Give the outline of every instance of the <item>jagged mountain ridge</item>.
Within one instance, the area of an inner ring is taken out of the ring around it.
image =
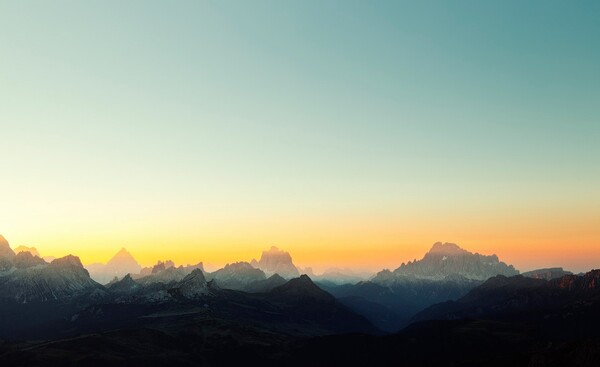
[[[263,251],[259,261],[252,259],[251,265],[264,271],[267,276],[270,276],[274,274],[278,274],[287,279],[298,277],[300,274],[297,267],[293,263],[291,255],[287,252],[281,250],[274,246],[273,246],[267,251]]]
[[[32,254],[30,255],[36,256],[42,258],[42,257],[39,252],[35,247],[30,247],[21,245],[21,246],[16,247],[14,250],[15,254],[18,254],[22,252],[28,252]]]
[[[406,277],[421,279],[441,280],[451,276],[458,275],[470,280],[474,280],[483,281],[493,276],[498,275],[513,276],[519,273],[513,266],[500,261],[496,255],[483,255],[467,251],[452,243],[446,243],[436,242],[421,260],[417,260],[401,264],[401,266],[392,272],[386,271],[380,272],[374,277],[373,281],[377,283],[384,283]]]
[[[238,262],[236,263],[228,264],[224,267],[212,273],[208,274],[208,280],[215,280],[217,285],[222,288],[238,290],[244,290],[253,283],[266,280],[267,278],[264,272],[260,269],[254,268],[249,262]]]
[[[15,268],[11,272],[0,277],[0,297],[12,299],[20,303],[42,302],[50,300],[57,300],[68,299],[76,295],[84,293],[103,292],[103,287],[91,279],[86,269],[85,270],[77,257],[70,255],[54,260],[51,264],[46,263],[24,268]]]

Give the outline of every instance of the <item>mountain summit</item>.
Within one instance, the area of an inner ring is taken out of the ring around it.
[[[133,256],[124,248],[123,248],[116,254],[107,262],[106,267],[109,270],[113,270],[116,272],[137,273],[141,270],[141,266],[137,262]]]
[[[7,240],[0,234],[0,271],[5,271],[11,269],[13,265],[13,261],[15,257],[15,252],[11,249]]]
[[[138,274],[142,268],[131,254],[124,248],[123,248],[118,252],[105,264],[92,264],[86,267],[90,271],[90,276],[95,280],[103,284],[108,282],[115,277],[121,278],[127,274]]]
[[[390,274],[390,272],[382,272],[377,275],[374,280],[382,280],[392,278],[394,279],[410,277],[409,278],[440,280],[449,277],[459,277],[474,280],[482,281],[497,275],[512,276],[520,273],[512,266],[500,261],[496,255],[483,255],[476,253],[472,253],[464,249],[453,243],[446,243],[436,242],[421,260],[404,263]]]
[[[428,253],[429,254],[434,254],[451,255],[449,256],[468,254],[469,252],[461,248],[457,245],[453,243],[446,243],[436,242],[432,247]]]
[[[10,258],[10,259],[14,258],[15,254],[15,252],[11,249],[7,240],[1,235],[0,236],[0,258]]]
[[[258,262],[254,261],[251,263],[265,272],[269,276],[274,274],[278,274],[285,278],[294,278],[300,275],[297,267],[293,264],[291,255],[287,252],[280,250],[277,247],[273,246],[267,251],[263,251],[260,259]]]

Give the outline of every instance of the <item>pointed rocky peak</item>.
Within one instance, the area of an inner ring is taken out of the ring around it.
[[[458,255],[469,254],[468,251],[461,248],[456,244],[452,243],[446,243],[436,242],[432,247],[428,253],[429,254],[436,254],[450,256],[454,256]]]
[[[193,298],[209,294],[209,286],[202,271],[199,269],[195,269],[189,274],[173,289],[172,294],[177,294],[184,297],[189,298]]]
[[[317,286],[308,276],[304,274],[297,278],[292,279],[286,283],[273,289],[269,294],[279,297],[299,299],[308,299],[322,301],[335,301],[334,297]]]
[[[206,284],[206,279],[202,270],[198,269],[194,269],[191,273],[186,276],[182,281],[182,283],[187,282],[192,282]]]
[[[123,248],[109,260],[106,265],[108,269],[117,271],[122,270],[123,272],[130,273],[128,272],[136,273],[140,271],[141,267],[132,255],[124,248]]]
[[[1,235],[0,236],[0,259],[4,258],[9,259],[10,259],[14,258],[15,254],[15,252],[11,249],[7,240]]]
[[[20,245],[22,246],[19,246],[14,249],[15,254],[18,254],[22,252],[28,252],[32,254],[30,255],[36,256],[41,258],[41,256],[37,249],[35,247],[31,247]]]
[[[14,266],[17,268],[28,268],[39,265],[43,265],[48,264],[44,260],[37,256],[33,256],[29,251],[23,251],[25,252],[20,252],[15,256],[14,261]]]
[[[109,264],[112,261],[122,261],[126,260],[127,261],[131,261],[131,260],[135,261],[135,260],[131,254],[124,248],[122,248],[109,260]]]

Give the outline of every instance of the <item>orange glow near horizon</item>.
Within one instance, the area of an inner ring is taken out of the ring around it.
[[[578,272],[600,267],[600,230],[598,214],[583,213],[567,218],[556,214],[528,211],[523,212],[497,211],[486,215],[431,212],[409,216],[396,213],[371,213],[369,217],[337,213],[308,216],[286,216],[252,219],[225,217],[195,222],[182,216],[169,222],[148,224],[147,222],[127,223],[100,230],[84,225],[77,230],[68,230],[69,225],[56,231],[56,227],[46,233],[28,231],[3,233],[13,248],[19,245],[35,246],[43,256],[61,256],[72,254],[79,256],[84,264],[107,261],[122,247],[128,249],[142,266],[150,266],[158,260],[173,260],[177,264],[192,264],[200,261],[215,266],[237,261],[248,261],[259,258],[263,250],[276,246],[291,253],[296,266],[311,267],[318,273],[332,267],[377,271],[385,268],[394,269],[404,262],[421,258],[436,241],[453,242],[470,251],[485,254],[497,254],[502,261],[512,264],[522,272],[536,268],[560,266]]]

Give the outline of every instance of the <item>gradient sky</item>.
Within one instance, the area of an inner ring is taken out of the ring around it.
[[[85,263],[107,260],[124,245],[145,265],[169,257],[178,263],[246,261],[273,245],[290,251],[297,263],[323,269],[331,265],[371,269],[396,268],[401,262],[421,257],[435,241],[455,242],[469,250],[496,254],[521,270],[559,265],[577,271],[600,267],[600,2],[594,1],[389,1],[177,1],[0,1],[0,232],[14,245],[35,245],[43,255],[78,254]]]

